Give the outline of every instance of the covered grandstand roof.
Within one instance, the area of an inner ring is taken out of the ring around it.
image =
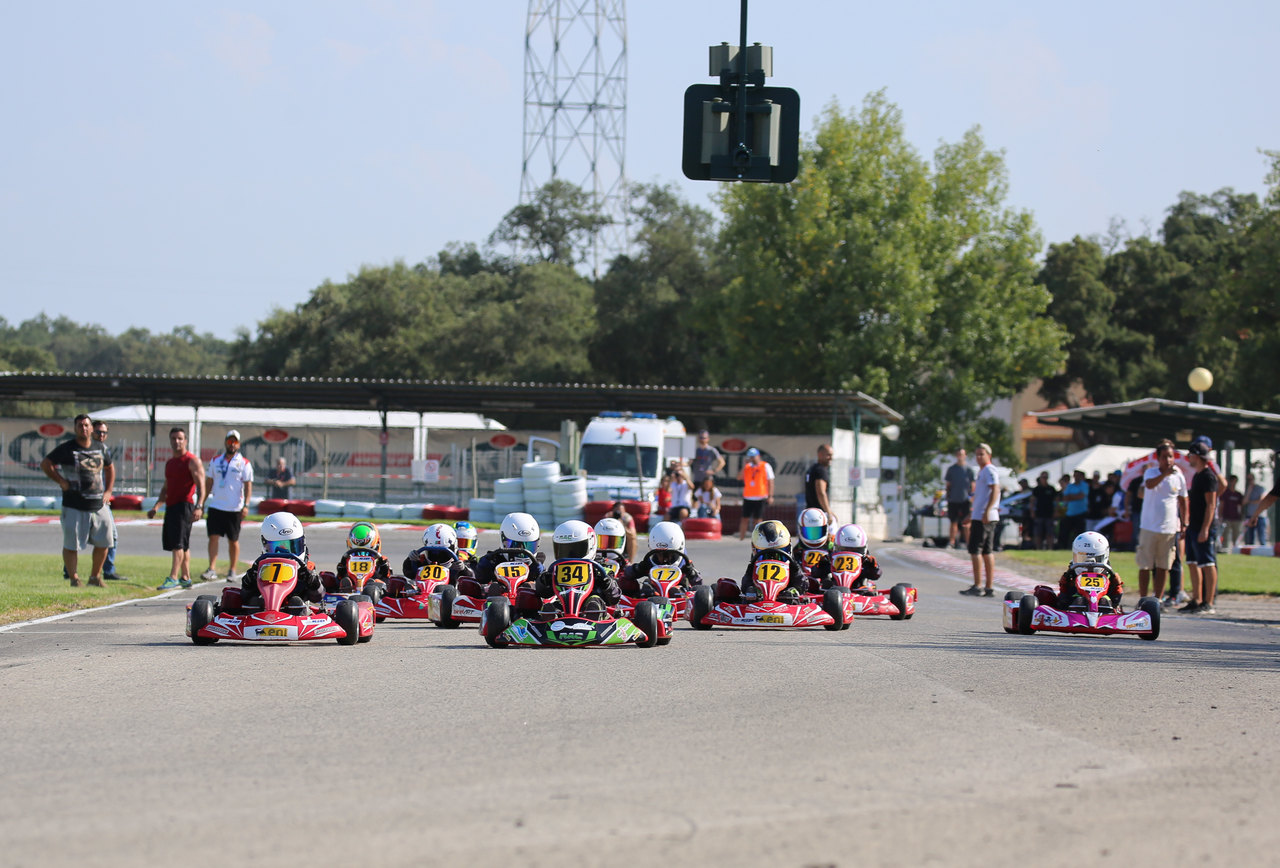
[[[1280,448],[1280,414],[1153,398],[1147,398],[1128,402],[1067,409],[1052,410],[1028,414],[1046,423],[1098,431],[1108,431],[1126,435],[1141,445],[1151,445],[1163,437],[1186,443],[1192,436],[1204,434],[1212,438],[1216,448],[1224,448],[1226,441],[1233,441],[1236,448]]]

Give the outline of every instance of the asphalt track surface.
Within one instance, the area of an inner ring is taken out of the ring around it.
[[[489,650],[472,629],[440,630],[428,625],[384,622],[369,645],[193,646],[183,634],[183,605],[209,587],[0,632],[0,866],[125,865],[619,865],[852,866],[875,865],[1275,864],[1280,845],[1279,644],[1274,628],[1193,618],[1167,619],[1160,640],[1003,634],[996,601],[958,596],[963,581],[883,549],[887,580],[916,582],[921,606],[912,621],[859,620],[848,631],[679,630],[665,649]],[[730,540],[690,545],[704,575],[739,574],[747,544]],[[5,527],[0,550],[56,551],[57,529]],[[326,529],[308,534],[318,563],[336,561],[344,534]],[[158,528],[127,528],[121,540],[128,551],[158,550]],[[388,532],[385,548],[400,557],[418,533]]]

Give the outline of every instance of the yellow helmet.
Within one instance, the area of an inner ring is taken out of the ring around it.
[[[754,550],[758,551],[766,549],[790,549],[791,539],[789,532],[781,521],[773,520],[767,520],[758,523],[752,533],[752,545]]]

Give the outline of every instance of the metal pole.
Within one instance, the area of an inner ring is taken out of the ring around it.
[[[387,421],[387,408],[383,405],[379,410],[381,421],[380,443],[381,447],[379,502],[386,503],[387,481],[387,460],[389,435]]]
[[[639,487],[639,499],[642,503],[645,499],[643,469],[640,448],[638,444],[638,435],[633,432],[633,441],[637,465],[637,475]],[[743,0],[744,8],[746,0]]]
[[[748,0],[741,0],[740,27],[740,38],[738,62],[738,88],[735,111],[737,116],[738,138],[738,148],[740,152],[746,148],[746,130],[747,126],[746,97],[747,73],[747,30]]]
[[[149,427],[146,472],[146,485],[145,490],[148,497],[152,494],[152,480],[155,457],[156,413],[156,404],[154,400],[149,404]]]
[[[853,464],[857,475],[858,483],[852,487],[852,523],[858,523],[857,511],[858,507],[858,491],[861,483],[860,450],[861,416],[860,408],[855,407],[853,414],[853,435],[854,439]]]
[[[472,498],[479,498],[478,483],[478,477],[475,458],[476,450],[476,438],[472,436],[470,447],[470,464],[472,488]]]
[[[322,447],[324,451],[322,462],[323,473],[322,480],[322,499],[328,499],[329,493],[329,470],[330,464],[329,435],[327,431],[323,436],[323,443]]]

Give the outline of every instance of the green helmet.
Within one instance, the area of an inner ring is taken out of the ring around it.
[[[380,553],[380,535],[376,527],[368,522],[358,522],[351,529],[348,535],[347,541],[349,549],[360,548],[371,549]]]

